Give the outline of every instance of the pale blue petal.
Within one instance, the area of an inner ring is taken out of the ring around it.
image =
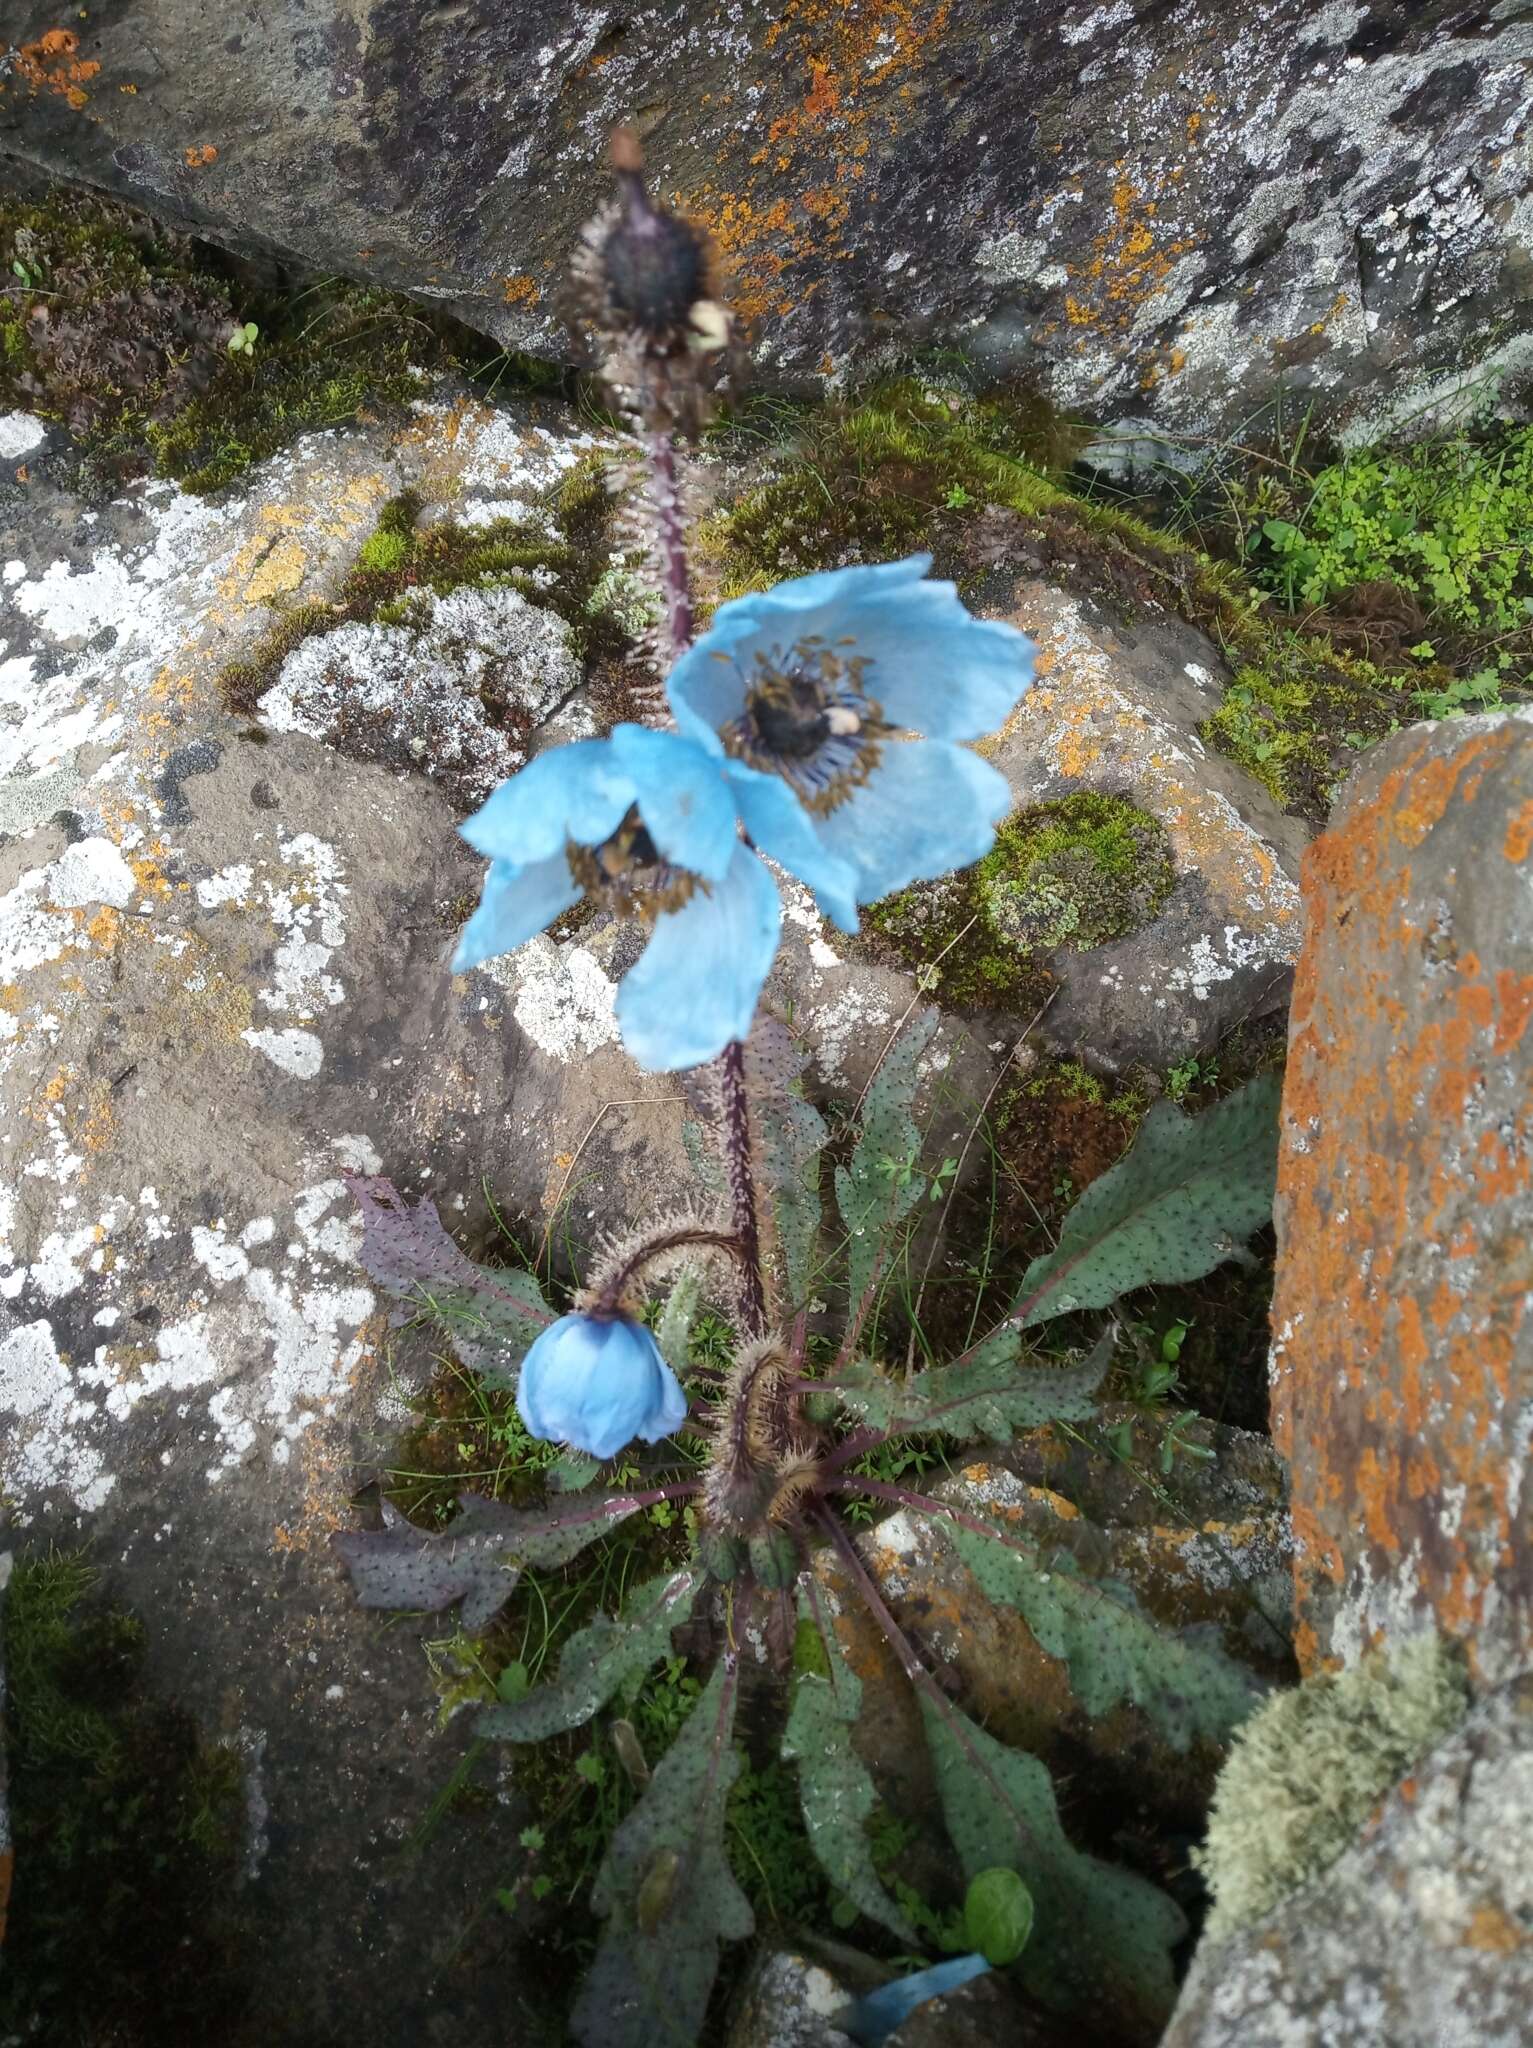
[[[807,613],[836,608],[869,592],[882,597],[911,585],[918,585],[931,569],[932,557],[927,553],[919,553],[891,563],[855,566],[818,572],[782,582],[765,591],[750,593],[719,608],[713,625],[732,613],[749,614],[759,621],[777,615],[779,629]],[[792,637],[797,638],[804,628],[792,625]]]
[[[610,735],[614,757],[635,786],[640,815],[657,849],[671,862],[715,882],[725,875],[739,839],[734,801],[720,771],[719,755],[678,734],[622,723]]]
[[[563,851],[522,869],[502,860],[493,861],[485,875],[480,904],[463,930],[453,962],[453,972],[462,972],[486,960],[509,952],[524,943],[578,901],[583,891],[572,878]]]
[[[723,752],[717,731],[737,718],[744,708],[747,677],[753,665],[751,657],[756,649],[768,650],[783,639],[758,632],[755,615],[746,609],[747,600],[739,600],[721,607],[707,633],[680,657],[667,679],[667,696],[680,733],[713,752]]]
[[[986,1973],[991,1968],[983,1956],[976,1953],[955,1958],[891,1982],[862,1998],[840,2016],[839,2025],[865,2048],[878,2048],[919,2006]]]
[[[969,741],[1000,729],[1032,681],[1034,648],[1027,636],[1004,622],[977,620],[968,613],[951,582],[927,581],[883,595],[870,593],[843,607],[836,615],[834,639],[848,638],[855,644],[849,651],[871,660],[863,682],[890,724],[944,740]]]
[[[817,834],[813,822],[788,784],[780,778],[731,761],[726,770],[742,822],[756,847],[808,886],[824,911],[844,932],[855,933],[859,927],[856,906],[856,871],[849,863],[830,852]]]
[[[1014,808],[1009,786],[997,769],[969,749],[939,741],[885,740],[874,773],[845,802],[816,823],[818,834],[829,850],[854,864],[858,874],[857,899],[863,903],[874,901],[917,880],[930,879],[967,866],[991,849],[996,825]]]
[[[609,1459],[637,1437],[652,1443],[678,1428],[688,1409],[685,1395],[648,1331],[627,1317],[596,1318],[576,1313],[561,1318],[538,1336],[522,1363],[516,1396],[518,1412],[531,1434],[545,1441],[570,1443],[598,1458]]]
[[[461,835],[479,852],[497,860],[523,866],[560,852],[568,840],[586,846],[598,845],[612,833],[636,797],[633,781],[615,758],[607,740],[584,740],[547,750],[494,790],[483,806],[460,827]]]
[[[759,994],[776,953],[781,914],[777,888],[756,854],[739,844],[727,876],[707,892],[700,888],[681,909],[661,916],[646,949],[619,987],[615,1008],[625,1045],[640,1066],[655,1073],[701,1065],[715,1057],[731,1040],[747,1037]]]

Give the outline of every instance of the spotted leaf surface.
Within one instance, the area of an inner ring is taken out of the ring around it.
[[[1032,1896],[1035,1918],[1016,1967],[1021,1982],[1042,2002],[1104,2026],[1156,2039],[1175,1998],[1171,1951],[1187,1932],[1185,1916],[1171,1899],[1141,1877],[1078,1851],[1063,1832],[1048,1771],[1037,1759],[1005,1746],[956,1709],[922,1697],[922,1712],[945,1822],[968,1879],[1005,1868],[1016,1872]]]
[[[689,1615],[701,1575],[685,1568],[650,1580],[629,1595],[618,1618],[602,1614],[570,1637],[561,1656],[557,1679],[511,1704],[490,1708],[478,1716],[479,1735],[518,1742],[534,1742],[560,1731],[583,1725],[624,1686],[639,1679],[669,1650],[671,1630]]]
[[[1246,1237],[1270,1217],[1276,1177],[1279,1080],[1264,1074],[1197,1117],[1189,1117],[1164,1098],[1153,1104],[1129,1154],[1091,1184],[1065,1221],[1057,1248],[1029,1266],[1015,1313],[1023,1327],[1074,1310],[1103,1307],[1141,1285],[1191,1282],[1242,1251]]]
[[[586,2048],[685,2048],[700,2034],[723,1942],[746,1939],[754,1930],[754,1916],[730,1869],[725,1847],[725,1803],[741,1765],[732,1743],[736,1693],[736,1673],[721,1661],[637,1805],[615,1832],[592,1892],[592,1905],[607,1922],[596,1958],[582,1986],[571,2020],[574,2038]]]
[[[816,1631],[825,1670],[801,1669],[794,1681],[791,1711],[782,1741],[783,1758],[797,1763],[801,1805],[811,1848],[836,1887],[861,1911],[913,1949],[919,1940],[878,1879],[865,1827],[877,1797],[872,1778],[852,1745],[851,1734],[861,1711],[863,1686],[844,1658],[828,1617],[821,1626],[807,1598],[800,1601],[801,1623]]]

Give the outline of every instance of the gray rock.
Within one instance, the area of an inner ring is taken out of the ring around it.
[[[1348,2048],[1521,2048],[1533,2005],[1533,1869],[1527,1850],[1533,1835],[1533,1674],[1525,1674],[1487,1696],[1387,1799],[1371,1827],[1331,1868],[1254,1925],[1220,1945],[1200,1947],[1162,2048],[1315,2048],[1346,2041]]]
[[[853,2048],[850,2039],[835,2022],[836,2016],[848,2008],[855,1996],[821,1960],[789,1948],[766,1948],[752,1964],[739,1993],[728,2033],[726,2048]]]
[[[516,10],[484,4],[422,11],[412,0],[289,0],[210,34],[205,10],[184,0],[138,1],[18,49],[0,111],[0,145],[28,163],[117,194],[218,242],[388,284],[456,312],[510,347],[560,353],[557,287],[580,226],[604,196],[603,145],[615,121],[637,120],[660,188],[714,227],[766,362],[792,377],[866,369],[917,343],[956,342],[988,369],[1034,372],[1062,408],[1136,417],[1193,442],[1237,429],[1280,390],[1361,420],[1373,408],[1420,420],[1431,405],[1533,361],[1515,316],[1529,289],[1529,172],[1513,141],[1529,111],[1533,29],[1516,6],[1467,12],[1458,1],[1181,0],[1151,9],[1120,0],[1020,11],[1008,0],[888,0],[855,9],[751,0],[724,13],[693,0]]]
[[[1007,615],[1033,637],[1039,650],[1037,679],[1000,734],[981,746],[1008,778],[1019,810],[1080,791],[1128,798],[1164,826],[1176,877],[1171,892],[1155,917],[1120,939],[1081,951],[1062,946],[1047,957],[1056,992],[1040,1024],[1044,1038],[1116,1070],[1138,1062],[1160,1069],[1211,1050],[1240,1022],[1279,1012],[1286,1004],[1301,933],[1297,869],[1308,834],[1248,773],[1204,746],[1197,729],[1219,704],[1225,672],[1215,648],[1194,628],[1172,621],[1113,626],[1086,602],[1040,582],[1017,588]]]
[[[1365,757],[1305,866],[1307,934],[1290,1027],[1275,1219],[1279,1246],[1270,1373],[1274,1435],[1293,1472],[1300,1666],[1310,1672],[1433,1627],[1464,1644],[1477,1683],[1496,1684],[1533,1660],[1533,1530],[1528,1511],[1533,1378],[1529,1212],[1533,1109],[1528,1037],[1533,989],[1533,713],[1418,724],[1393,736]]]

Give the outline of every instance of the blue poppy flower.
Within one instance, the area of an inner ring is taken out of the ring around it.
[[[813,574],[721,605],[708,632],[679,659],[667,685],[680,733],[787,782],[811,815],[821,846],[855,868],[857,902],[871,902],[904,886],[967,866],[991,848],[995,827],[1013,807],[1005,778],[963,743],[1000,728],[1032,680],[1033,644],[1012,626],[973,618],[948,582],[925,580],[932,558],[922,554],[897,563]]]
[[[983,1954],[965,1955],[894,1980],[860,1999],[839,2017],[839,2026],[866,2048],[877,2048],[922,2004],[986,1973],[990,1967]]]
[[[480,905],[463,932],[454,964],[459,971],[515,949],[588,894],[606,908],[635,915],[652,928],[648,945],[622,982],[614,1008],[624,1041],[639,1064],[652,1072],[700,1065],[749,1032],[759,994],[776,952],[782,915],[777,886],[756,853],[770,856],[809,885],[825,913],[847,930],[856,930],[855,875],[849,863],[825,847],[791,789],[779,779],[675,734],[624,723],[606,739],[581,741],[543,753],[499,787],[461,829],[467,841],[491,860]]]
[[[651,1444],[673,1433],[687,1416],[687,1397],[647,1328],[627,1317],[571,1313],[560,1318],[538,1336],[522,1360],[516,1399],[517,1412],[534,1438],[568,1443],[596,1458],[608,1459],[637,1437]]]

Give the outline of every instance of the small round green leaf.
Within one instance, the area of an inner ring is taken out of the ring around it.
[[[969,1884],[965,1899],[964,1920],[968,1946],[982,1954],[993,1967],[1003,1967],[1015,1961],[1025,1947],[1032,1928],[1034,1909],[1032,1894],[1019,1875],[1009,1868],[995,1867],[979,1872]]]

